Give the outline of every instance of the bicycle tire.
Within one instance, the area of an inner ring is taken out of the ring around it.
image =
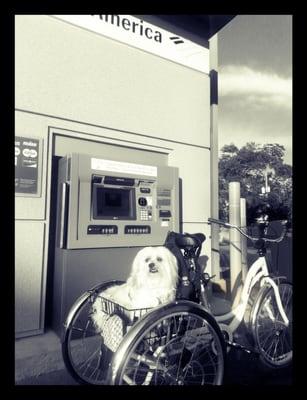
[[[285,326],[278,310],[273,288],[266,285],[260,290],[251,313],[251,327],[254,344],[259,353],[261,363],[266,367],[273,369],[287,368],[292,362],[292,284],[285,280],[281,280],[278,284],[281,300],[286,314],[289,320],[289,327]]]
[[[122,341],[113,358],[109,372],[109,381],[111,385],[187,385],[204,385],[208,384],[221,385],[223,380],[226,348],[223,336],[217,323],[213,316],[206,312],[203,307],[190,301],[182,300],[156,308],[148,313],[133,326]]]
[[[103,345],[103,341],[101,335],[96,331],[91,318],[91,307],[97,296],[101,291],[111,286],[124,283],[123,281],[111,280],[100,284],[88,291],[82,294],[75,302],[68,313],[64,326],[65,328],[62,341],[62,354],[65,366],[72,377],[79,383],[85,385],[102,385],[106,384],[107,370],[111,358],[113,353]]]

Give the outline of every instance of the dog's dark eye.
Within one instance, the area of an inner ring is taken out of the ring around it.
[[[160,262],[162,262],[162,258],[161,257],[157,257],[157,261]]]
[[[145,261],[147,264],[150,260],[150,258],[146,258]]]

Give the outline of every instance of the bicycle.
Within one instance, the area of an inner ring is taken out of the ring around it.
[[[258,225],[260,234],[259,237],[253,237],[247,234],[239,227],[213,218],[209,218],[209,223],[216,223],[227,228],[232,228],[237,229],[240,233],[253,242],[258,251],[258,257],[250,267],[245,278],[240,298],[239,304],[227,314],[215,316],[222,330],[224,330],[230,345],[237,345],[231,342],[233,335],[246,315],[250,299],[253,303],[248,316],[247,327],[251,334],[250,339],[251,343],[254,347],[251,351],[258,352],[261,363],[271,368],[279,368],[286,367],[291,364],[292,360],[292,284],[286,280],[286,277],[270,275],[266,259],[266,243],[279,243],[284,239],[287,221],[283,221],[284,228],[280,237],[274,239],[265,237],[265,233],[268,227],[268,222],[264,217],[258,221]],[[252,293],[256,288],[256,298],[253,299]],[[227,325],[223,324],[225,321],[229,321]]]
[[[224,315],[213,315],[206,291],[207,286],[211,278],[201,271],[198,259],[205,236],[201,234],[181,234],[170,232],[175,244],[181,253],[181,261],[185,265],[188,276],[181,276],[181,286],[186,289],[189,283],[193,284],[189,294],[171,303],[150,309],[136,310],[128,310],[108,300],[101,298],[112,323],[109,334],[101,335],[96,331],[91,318],[91,306],[103,289],[115,284],[120,285],[121,281],[105,282],[86,292],[76,301],[69,313],[66,321],[62,343],[63,356],[66,367],[73,377],[82,384],[105,385],[221,385],[224,377],[224,366],[227,354],[226,345],[243,348],[233,342],[231,336],[242,320],[252,288],[260,282],[260,289],[252,310],[249,327],[254,339],[254,344],[260,355],[270,366],[279,367],[288,365],[292,358],[292,344],[288,351],[277,358],[268,356],[268,351],[262,343],[262,336],[267,327],[264,323],[269,324],[269,328],[279,332],[278,338],[285,337],[291,329],[290,287],[292,297],[292,287],[289,283],[277,282],[269,277],[266,264],[260,256],[249,271],[242,292],[242,300],[236,309]],[[218,223],[238,229],[244,234],[240,228],[211,218],[209,223]],[[274,314],[277,310],[281,313],[281,321],[277,320]],[[266,239],[261,239],[260,249],[264,250],[263,244]],[[230,325],[223,324],[227,320],[231,320]],[[121,332],[116,336],[116,330]]]

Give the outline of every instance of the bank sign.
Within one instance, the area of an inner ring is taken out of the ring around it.
[[[66,22],[113,39],[148,52],[207,74],[209,73],[209,51],[208,49],[170,32],[157,27],[131,15],[53,15],[51,16]]]

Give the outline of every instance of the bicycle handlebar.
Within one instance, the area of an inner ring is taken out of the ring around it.
[[[214,218],[208,218],[209,223],[215,223],[219,225],[223,226],[227,228],[233,228],[237,230],[243,235],[247,238],[253,241],[256,241],[260,239],[259,237],[253,237],[245,233],[240,227]],[[264,237],[260,238],[267,242],[273,242],[278,243],[282,241],[283,240],[286,233],[286,228],[287,220],[283,221],[281,221],[281,222],[283,226],[283,231],[280,237],[275,239],[270,239]]]

